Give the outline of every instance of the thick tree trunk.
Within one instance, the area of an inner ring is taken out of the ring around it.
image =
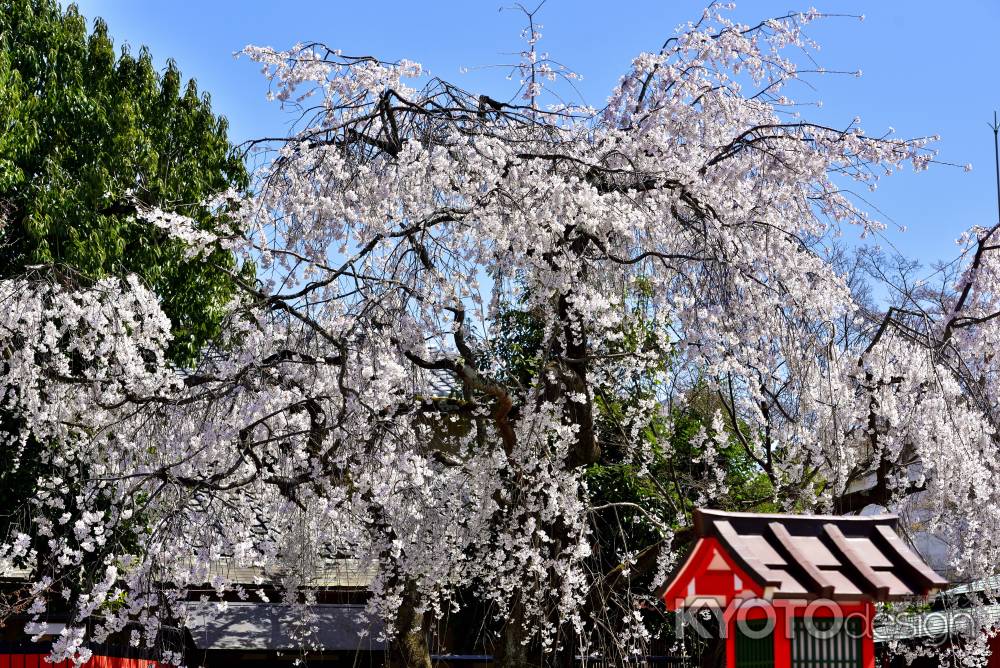
[[[390,645],[389,664],[390,668],[432,668],[430,650],[427,640],[430,618],[416,610],[417,600],[415,589],[412,584],[407,584],[404,591],[403,600],[396,617],[397,636]]]
[[[495,649],[494,664],[497,668],[527,668],[539,665],[530,661],[530,642],[525,643],[525,632],[523,612],[519,599],[512,604],[506,623],[501,632],[499,646]]]

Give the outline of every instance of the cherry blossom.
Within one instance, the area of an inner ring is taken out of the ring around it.
[[[251,198],[234,204],[231,192],[214,201],[232,211],[232,235],[210,236],[184,217],[152,210],[144,216],[205,259],[218,246],[257,266],[256,280],[233,273],[242,293],[227,309],[226,335],[191,369],[170,368],[163,357],[170,330],[152,295],[134,279],[75,286],[37,277],[2,282],[6,409],[25,424],[3,447],[45,443],[48,466],[28,525],[0,550],[0,559],[39,563],[32,613],[41,620],[51,595],[62,590],[74,616],[52,657],[86,661],[85,642],[127,631],[133,645],[158,646],[160,626],[221,604],[188,599],[200,585],[263,600],[212,570],[221,561],[256,569],[303,618],[303,646],[309,643],[308,609],[324,563],[349,556],[373,573],[370,608],[393,638],[460,606],[460,593],[471,591],[503,620],[509,636],[554,652],[567,641],[586,653],[614,629],[620,652],[632,652],[651,637],[634,605],[651,592],[614,591],[615,600],[596,610],[591,596],[607,583],[592,568],[592,531],[585,468],[599,459],[598,394],[644,381],[656,392],[628,403],[622,430],[639,468],[651,457],[641,430],[707,384],[722,408],[699,438],[709,458],[727,431],[772,483],[777,503],[787,508],[860,512],[853,482],[878,470],[878,503],[908,513],[951,543],[954,571],[974,576],[997,562],[994,383],[974,402],[951,354],[926,337],[972,354],[983,378],[994,378],[996,294],[979,288],[915,337],[910,326],[866,312],[833,259],[836,238],[848,230],[866,236],[883,230],[843,184],[870,185],[907,165],[922,171],[934,160],[929,138],[872,137],[852,121],[837,129],[790,116],[792,84],[809,74],[792,55],[812,47],[803,30],[823,15],[813,10],[742,26],[714,5],[655,52],[638,55],[601,110],[538,103],[554,61],[536,53],[536,25],[519,71],[526,99],[501,102],[425,75],[417,63],[350,56],[317,43],[243,51],[262,67],[280,104],[307,111],[294,135],[257,144],[268,155]],[[532,314],[541,333],[540,360],[527,383],[504,373],[500,315],[511,303]],[[996,261],[960,260],[965,284],[995,285]],[[661,575],[676,556],[672,530],[650,518],[663,540],[658,562]],[[623,334],[639,317],[649,335],[645,345],[628,347]],[[976,229],[965,242],[973,253],[992,232]],[[713,495],[726,485],[721,475],[710,482]],[[625,581],[637,557],[625,555]]]

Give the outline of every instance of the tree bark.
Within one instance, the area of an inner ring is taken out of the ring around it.
[[[417,596],[414,585],[407,583],[404,590],[402,603],[397,613],[396,620],[397,635],[390,644],[389,661],[390,668],[432,668],[430,649],[427,641],[430,619],[423,613],[417,611]]]
[[[508,617],[501,633],[499,645],[496,649],[494,659],[497,668],[529,668],[537,665],[529,661],[529,648],[531,643],[525,643],[525,631],[523,610],[519,600],[515,600],[511,607]]]

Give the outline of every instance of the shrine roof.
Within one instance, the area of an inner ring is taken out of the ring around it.
[[[893,515],[867,516],[841,516],[735,513],[710,510],[696,510],[694,514],[695,533],[700,539],[713,538],[740,569],[765,592],[765,598],[824,598],[836,600],[864,600],[887,601],[931,594],[947,585],[947,581],[928,567],[896,532],[897,517]],[[694,570],[685,562],[668,584],[668,588],[681,577],[694,577]]]

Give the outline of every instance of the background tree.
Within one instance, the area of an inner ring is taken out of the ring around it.
[[[125,46],[117,53],[103,21],[97,18],[92,33],[73,4],[63,11],[56,0],[3,0],[0,6],[0,136],[0,193],[4,223],[0,236],[0,276],[17,276],[29,265],[54,265],[90,281],[109,276],[138,275],[153,289],[172,324],[171,357],[180,362],[190,362],[201,347],[218,336],[224,306],[233,294],[233,281],[211,265],[186,259],[183,246],[135,216],[137,204],[182,212],[207,229],[214,229],[219,221],[201,202],[231,188],[244,190],[249,180],[241,159],[228,142],[226,119],[214,115],[208,94],[200,94],[193,79],[184,84],[176,64],[171,59],[162,75],[155,70],[150,53],[143,47],[135,57]],[[211,260],[229,268],[235,266],[231,255],[220,251]]]
[[[646,352],[663,358],[645,374],[613,376],[596,390],[597,428],[602,451],[598,461],[586,467],[585,477],[590,508],[593,588],[587,596],[592,615],[601,610],[610,619],[629,618],[631,609],[620,609],[609,615],[605,609],[648,595],[644,603],[651,635],[669,636],[673,631],[672,619],[659,619],[660,604],[652,593],[659,587],[657,567],[662,552],[684,553],[692,543],[691,512],[697,507],[742,511],[775,511],[777,498],[769,479],[738,442],[723,416],[724,405],[704,382],[690,389],[683,404],[669,407],[658,371],[671,366],[671,352],[660,349],[654,325],[647,320],[650,294],[646,281],[638,280],[632,288],[631,316],[622,323],[622,336],[606,354],[623,356]],[[538,366],[548,355],[542,348],[545,339],[540,317],[509,305],[498,314],[491,348],[479,357],[513,381],[528,385],[538,374]],[[613,655],[627,629],[613,626],[587,639],[590,646]],[[659,406],[637,432],[628,407],[651,399]],[[706,665],[715,665],[714,644],[692,640],[689,650],[696,658],[707,652]],[[642,653],[649,648],[648,638],[636,638],[634,650]],[[572,647],[573,630],[566,627],[562,643]],[[643,450],[647,456],[636,460],[636,450]]]
[[[243,193],[249,181],[241,159],[227,140],[227,121],[213,113],[208,94],[200,94],[193,79],[185,84],[173,60],[158,74],[145,47],[133,56],[125,46],[117,53],[104,22],[97,18],[91,33],[74,4],[63,10],[56,0],[0,0],[0,278],[18,277],[52,268],[63,283],[89,286],[106,277],[138,276],[152,291],[171,324],[170,360],[181,365],[194,362],[201,348],[218,337],[225,306],[234,293],[234,283],[224,270],[186,257],[184,245],[136,217],[137,207],[154,206],[185,213],[206,230],[217,229],[221,219],[201,203],[206,197],[232,189]],[[5,535],[10,514],[23,509],[23,502],[34,495],[44,444],[29,436],[23,443],[16,437],[12,446],[0,448],[0,535]],[[0,413],[6,432],[17,435],[24,421],[5,410]],[[231,271],[237,266],[231,253],[221,250],[212,254],[212,262]],[[90,360],[78,359],[74,364],[86,366]]]

